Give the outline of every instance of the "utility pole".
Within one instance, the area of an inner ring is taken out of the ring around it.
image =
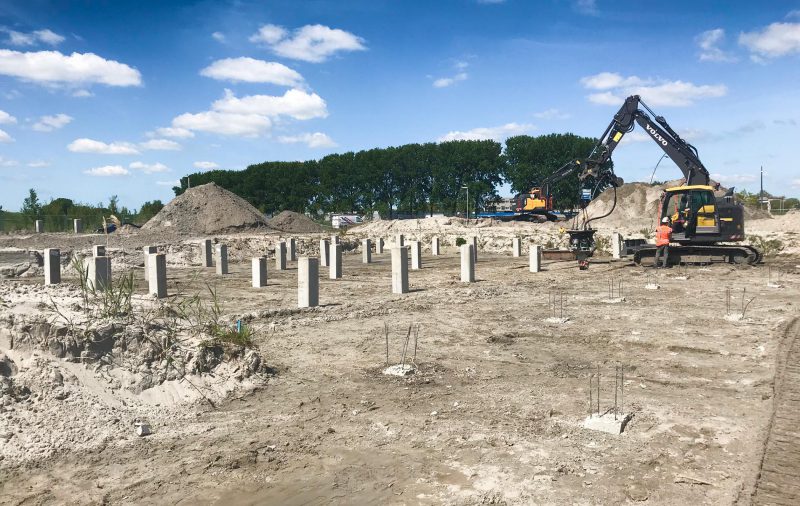
[[[759,205],[759,209],[762,209],[763,200],[764,200],[763,179],[763,164],[760,168],[760,184]]]

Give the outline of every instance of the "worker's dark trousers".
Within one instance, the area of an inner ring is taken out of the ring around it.
[[[657,248],[654,265],[653,266],[658,267],[659,259],[663,254],[663,260],[662,267],[667,267],[668,263],[669,245],[664,245],[662,246],[658,246]]]

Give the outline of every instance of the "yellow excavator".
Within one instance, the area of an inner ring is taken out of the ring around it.
[[[567,231],[570,235],[570,246],[582,267],[594,250],[593,231],[589,223],[610,215],[616,205],[616,188],[623,183],[607,165],[613,151],[623,138],[638,123],[680,169],[684,176],[684,185],[665,189],[661,195],[657,223],[667,216],[673,229],[672,241],[678,245],[670,248],[669,263],[722,260],[728,262],[754,264],[762,260],[762,253],[754,247],[739,243],[745,239],[743,205],[735,201],[732,188],[719,198],[715,194],[720,185],[712,185],[709,172],[700,160],[696,148],[680,137],[662,116],[657,115],[635,94],[627,98],[587,158],[568,162],[548,179],[559,179],[580,169],[579,180],[592,183],[591,187],[581,189],[583,202],[591,200],[598,191],[610,185],[614,188],[614,201],[611,210],[605,215],[589,218],[584,215],[582,227]],[[640,247],[634,254],[635,263],[649,262],[655,257],[656,247],[648,244]]]

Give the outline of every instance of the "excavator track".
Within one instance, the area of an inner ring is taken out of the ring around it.
[[[705,263],[724,262],[753,265],[761,262],[763,255],[758,249],[748,245],[718,245],[682,245],[669,247],[669,264],[692,263]],[[653,265],[657,247],[649,245],[636,251],[634,255],[634,262],[638,265]]]

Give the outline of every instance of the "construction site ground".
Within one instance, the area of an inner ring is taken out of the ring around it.
[[[762,465],[797,474],[797,445],[786,456],[769,459],[770,428],[792,432],[772,419],[782,416],[776,398],[776,370],[783,386],[797,367],[781,369],[797,330],[800,260],[789,255],[766,259],[771,268],[720,264],[655,270],[601,257],[584,272],[572,262],[545,262],[543,272],[530,273],[526,257],[512,258],[510,252],[480,252],[474,284],[460,283],[457,248],[447,245],[441,257],[424,256],[423,269],[410,271],[410,294],[392,295],[390,253],[373,254],[373,264],[361,264],[361,254],[345,254],[342,280],[330,280],[320,268],[320,308],[297,310],[297,263],[277,272],[270,261],[268,288],[250,288],[250,261],[235,261],[224,278],[196,266],[169,267],[169,293],[215,286],[226,312],[240,314],[255,333],[255,344],[275,373],[263,387],[213,408],[200,402],[184,417],[150,417],[152,435],[130,438],[133,428],[119,427],[120,443],[111,438],[81,452],[59,451],[50,458],[22,462],[0,461],[0,503],[11,504],[501,504],[608,504],[644,501],[649,504],[744,504],[773,492],[761,472]],[[620,436],[583,429],[589,410],[589,376],[601,370],[600,409],[604,412],[614,407],[614,369],[625,366],[624,411],[633,417]],[[381,374],[387,364],[384,328],[389,328],[389,364],[400,364],[408,329],[420,325],[416,347],[413,330],[404,361],[416,364],[417,374],[401,377]],[[135,267],[138,292],[146,291],[141,268]],[[41,279],[30,277],[15,283],[41,284]],[[742,300],[751,301],[741,318]],[[781,282],[767,285],[778,274]]]

